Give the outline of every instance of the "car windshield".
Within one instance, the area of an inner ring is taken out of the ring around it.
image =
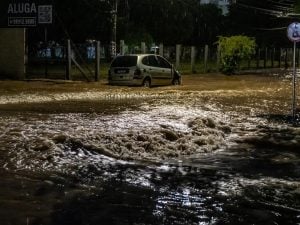
[[[137,62],[137,56],[120,56],[116,57],[112,63],[111,67],[131,67],[136,66]]]

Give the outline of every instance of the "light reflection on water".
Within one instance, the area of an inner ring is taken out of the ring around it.
[[[49,185],[61,188],[63,193],[59,205],[51,209],[53,220],[43,222],[47,224],[65,224],[69,219],[71,224],[97,224],[101,221],[105,224],[162,224],[239,224],[259,224],[266,222],[273,224],[294,224],[299,222],[299,181],[300,176],[299,163],[299,154],[294,150],[299,149],[300,137],[299,128],[270,121],[263,117],[257,117],[261,110],[246,104],[237,110],[236,106],[222,105],[215,99],[207,101],[197,97],[196,92],[186,96],[179,96],[173,101],[158,98],[155,102],[147,101],[130,108],[116,112],[112,116],[109,112],[46,114],[26,113],[22,114],[2,115],[0,148],[3,156],[0,164],[6,171],[45,174],[48,181],[40,180],[47,187],[38,189],[46,201],[49,194],[57,194],[57,188],[47,189]],[[82,223],[70,216],[75,214],[81,215]],[[38,202],[36,192],[29,199]],[[276,152],[278,147],[287,154]],[[44,217],[36,215],[34,219]],[[25,215],[18,214],[20,218]],[[26,187],[22,188],[29,192]]]

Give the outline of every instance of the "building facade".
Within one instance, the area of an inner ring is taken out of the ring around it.
[[[24,79],[25,73],[25,28],[0,28],[0,79],[17,79],[21,80]]]

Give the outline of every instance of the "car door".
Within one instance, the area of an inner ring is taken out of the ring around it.
[[[171,65],[163,58],[160,56],[155,55],[152,55],[148,56],[148,63],[149,67],[148,68],[150,75],[151,73],[152,80],[152,84],[157,85],[162,85],[169,84],[171,83],[172,75]]]
[[[160,73],[161,73],[158,62],[157,58],[153,55],[150,55],[143,59],[143,63],[145,66],[145,71],[149,74],[150,74],[152,80],[151,81],[152,85],[159,85],[160,83]]]
[[[172,82],[172,66],[167,60],[160,56],[156,56],[160,70],[160,74],[161,80],[163,83],[164,84],[171,84]]]

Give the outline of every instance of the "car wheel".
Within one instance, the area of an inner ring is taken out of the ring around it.
[[[175,78],[172,83],[174,84],[172,85],[180,85],[181,83],[180,78]]]
[[[151,80],[148,78],[146,78],[143,82],[143,87],[150,88],[151,86]]]

